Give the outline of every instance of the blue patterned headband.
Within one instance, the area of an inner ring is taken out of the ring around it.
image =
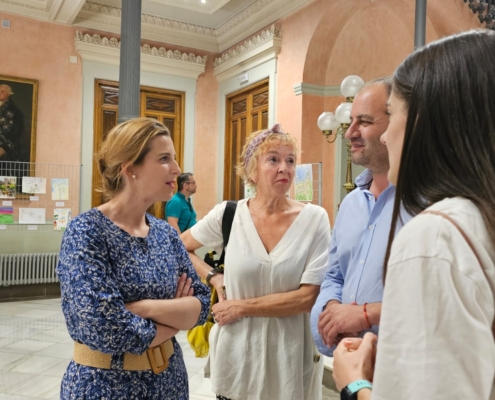
[[[254,138],[248,146],[245,154],[244,161],[244,165],[247,170],[250,160],[257,149],[266,138],[271,135],[275,134],[279,134],[286,135],[287,133],[282,130],[281,126],[278,122],[270,129],[262,132]]]

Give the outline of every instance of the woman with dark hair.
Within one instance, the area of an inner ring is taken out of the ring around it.
[[[416,217],[399,232],[395,239],[391,230],[384,274],[386,278],[378,347],[374,335],[368,334],[362,339],[345,339],[335,352],[334,377],[338,387],[343,389],[343,399],[494,399],[495,347],[492,329],[495,311],[494,297],[495,281],[495,68],[495,31],[478,30],[447,37],[418,50],[408,57],[395,72],[392,93],[389,100],[390,123],[381,140],[388,146],[390,163],[389,180],[397,186],[392,228],[396,226],[401,206]],[[373,381],[373,389],[366,381]]]

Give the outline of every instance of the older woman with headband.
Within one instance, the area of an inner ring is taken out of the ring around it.
[[[216,323],[210,334],[210,361],[212,388],[219,399],[247,400],[258,399],[283,400],[320,399],[322,366],[312,339],[309,324],[309,313],[319,293],[319,286],[324,279],[330,241],[330,227],[326,210],[312,204],[303,204],[286,197],[294,178],[297,150],[294,138],[282,131],[280,125],[275,125],[271,130],[255,132],[248,137],[238,170],[246,183],[255,189],[256,197],[238,202],[225,259],[225,275],[217,274],[211,277],[209,266],[192,253],[191,257],[198,274],[205,279],[210,273],[211,282],[220,292],[225,285],[226,297],[213,307]],[[226,202],[216,207],[194,227],[181,235],[187,250],[192,251],[204,245],[220,249],[223,245],[221,224]]]
[[[396,226],[401,206],[416,216],[393,238],[393,228],[390,236],[385,273],[386,277],[378,345],[374,335],[367,333],[363,339],[345,339],[334,353],[334,377],[338,387],[343,388],[342,399],[409,399],[473,399],[482,400],[495,399],[495,345],[493,336],[495,309],[494,293],[495,287],[495,69],[486,67],[495,65],[495,31],[480,30],[462,33],[442,39],[416,51],[406,59],[394,74],[392,93],[388,102],[391,123],[382,138],[389,151],[390,167],[388,178],[397,188],[391,227]]]

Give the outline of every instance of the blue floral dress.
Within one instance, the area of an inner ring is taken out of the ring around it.
[[[61,398],[74,400],[91,399],[177,400],[188,399],[188,380],[181,349],[176,340],[172,339],[175,351],[169,361],[169,367],[158,376],[151,371],[122,371],[124,352],[142,354],[150,345],[156,334],[156,328],[153,322],[137,316],[126,310],[124,303],[145,299],[172,299],[175,295],[179,276],[184,272],[193,279],[194,296],[201,301],[202,307],[198,324],[203,324],[207,317],[209,305],[209,289],[201,283],[190,261],[187,253],[176,231],[163,221],[146,214],[150,229],[146,238],[133,237],[121,229],[95,208],[78,216],[72,221],[64,234],[57,271],[61,285],[63,313],[72,339],[100,351],[112,355],[112,368],[107,370],[83,366],[71,361],[63,378],[61,386]]]

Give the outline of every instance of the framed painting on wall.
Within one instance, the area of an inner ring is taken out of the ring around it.
[[[35,162],[36,152],[36,128],[38,96],[38,81],[30,79],[0,75],[0,161]]]

